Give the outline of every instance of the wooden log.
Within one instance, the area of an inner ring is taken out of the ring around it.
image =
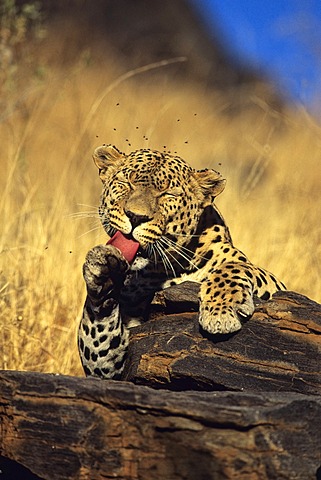
[[[197,294],[198,288],[197,284],[187,283],[160,292],[154,299],[150,321],[132,330],[128,361],[124,375],[124,380],[155,387],[179,390],[193,389],[200,390],[267,391],[290,391],[308,394],[321,394],[321,306],[304,296],[293,292],[277,292],[269,302],[257,302],[255,314],[243,327],[240,331],[232,335],[212,336],[200,331],[196,314],[198,307]]]
[[[291,292],[279,292],[269,302],[257,303],[256,313],[237,334],[221,337],[211,337],[200,331],[197,319],[197,285],[188,283],[160,292],[153,301],[150,321],[132,331],[129,355],[124,377],[132,383],[49,375],[26,372],[0,372],[0,462],[1,480],[122,479],[127,480],[236,479],[240,480],[283,479],[321,480],[321,306],[305,297]],[[133,383],[141,383],[159,388],[155,389]]]
[[[179,392],[159,391],[125,382],[107,381],[35,373],[0,371],[0,417],[1,425],[0,448],[0,467],[3,479],[90,480],[113,478],[128,480],[236,479],[240,480],[287,479],[317,480],[321,478],[321,397],[294,393],[267,392],[255,393],[233,392]],[[20,476],[15,473],[19,468],[31,476]]]

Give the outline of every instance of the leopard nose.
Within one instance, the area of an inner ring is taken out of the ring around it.
[[[136,213],[129,210],[125,210],[125,213],[130,220],[131,224],[133,229],[142,224],[152,219],[146,215],[141,215]]]

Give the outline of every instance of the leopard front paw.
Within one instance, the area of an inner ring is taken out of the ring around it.
[[[87,253],[83,269],[83,275],[86,283],[88,295],[91,297],[97,297],[108,291],[118,294],[123,284],[127,272],[129,268],[129,264],[118,249],[110,245],[99,245],[94,247]]]
[[[255,309],[253,299],[251,292],[247,289],[239,287],[231,290],[227,289],[221,291],[207,288],[205,290],[201,287],[200,296],[200,310],[199,321],[202,328],[211,334],[226,334],[236,332],[242,328],[242,321],[246,320],[251,317]]]

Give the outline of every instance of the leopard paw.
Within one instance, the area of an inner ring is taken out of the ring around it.
[[[129,268],[129,264],[118,249],[110,245],[99,245],[94,247],[87,253],[83,269],[83,275],[86,283],[88,294],[91,296],[97,296],[107,289],[112,289],[119,290],[123,284],[124,279]]]
[[[224,334],[236,332],[242,328],[242,321],[246,320],[251,317],[255,309],[252,294],[246,289],[239,288],[229,291],[228,289],[221,292],[213,290],[212,295],[207,289],[204,297],[201,287],[200,298],[200,310],[199,321],[202,328],[211,334]]]

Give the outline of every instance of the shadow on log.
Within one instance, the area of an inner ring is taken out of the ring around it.
[[[290,292],[277,293],[270,302],[258,304],[253,317],[240,332],[228,338],[205,338],[199,331],[197,316],[197,285],[186,284],[158,294],[153,303],[150,322],[133,330],[128,364],[124,377],[132,382],[107,381],[27,372],[0,371],[0,462],[1,480],[73,480],[114,478],[127,480],[207,480],[236,479],[241,480],[284,479],[321,480],[321,306],[303,296]],[[154,388],[134,383],[143,383]]]

